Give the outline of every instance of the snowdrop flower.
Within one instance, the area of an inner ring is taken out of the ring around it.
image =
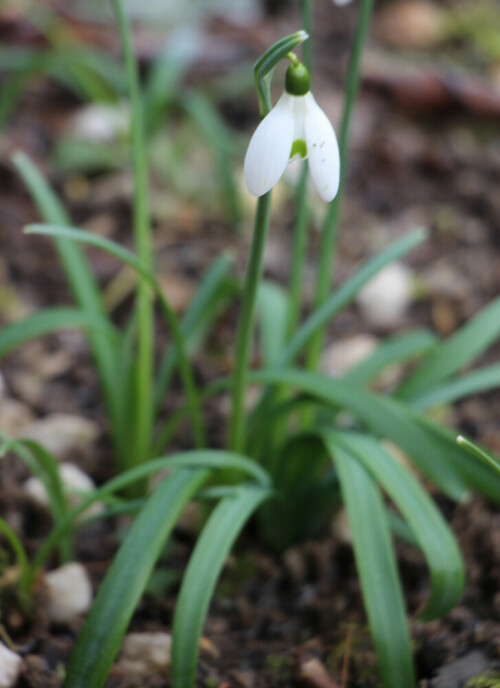
[[[348,4],[352,1],[350,0],[333,0],[334,4],[335,4],[338,6],[343,6]]]
[[[299,61],[289,66],[286,74],[285,91],[275,106],[259,125],[251,140],[245,157],[244,172],[247,188],[252,195],[261,196],[270,191],[282,176],[290,160],[298,155],[303,159],[307,158],[311,175],[319,194],[324,201],[329,202],[337,195],[340,175],[340,159],[337,141],[333,127],[324,113],[318,105],[309,89],[310,85],[309,72]]]

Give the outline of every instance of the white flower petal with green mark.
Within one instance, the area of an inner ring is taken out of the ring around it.
[[[340,178],[340,158],[338,145],[335,133],[331,124],[321,108],[317,104],[312,94],[308,93],[304,96],[305,106],[304,131],[310,172],[318,192],[322,199],[329,203],[335,197],[338,191]]]
[[[251,140],[245,157],[244,168],[245,182],[250,193],[255,196],[261,196],[268,192],[278,181],[283,174],[289,161],[293,143],[295,130],[294,97],[284,92],[277,104],[259,125]]]
[[[283,175],[288,164],[294,158],[308,159],[312,178],[321,198],[328,202],[334,198],[339,188],[340,166],[339,150],[334,130],[328,119],[309,91],[302,95],[293,95],[285,91],[276,105],[260,124],[250,142],[245,159],[244,170],[246,184],[250,193],[256,196],[261,196],[269,191]]]

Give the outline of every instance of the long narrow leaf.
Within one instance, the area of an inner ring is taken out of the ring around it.
[[[388,264],[399,259],[425,240],[427,236],[425,229],[417,229],[396,242],[369,261],[318,308],[313,312],[293,337],[280,358],[280,365],[289,365],[308,343],[314,334],[337,314],[353,301],[357,294],[366,283]]]
[[[172,666],[171,675],[174,688],[192,688],[194,683],[199,640],[211,598],[222,568],[235,540],[248,519],[255,510],[269,495],[270,491],[248,486],[240,486],[234,496],[227,497],[216,507],[201,534],[185,574],[175,612],[173,631]]]
[[[19,569],[19,583],[23,605],[27,605],[29,602],[30,567],[27,555],[23,545],[21,541],[16,534],[4,519],[0,517],[0,533],[8,542],[14,553]]]
[[[405,399],[410,399],[445,380],[471,362],[500,336],[500,296],[482,310],[456,333],[437,347],[412,374],[398,390],[398,396]]]
[[[399,446],[413,459],[420,469],[438,485],[446,494],[455,499],[461,500],[467,491],[467,484],[461,475],[439,450],[439,446],[432,435],[425,431],[407,411],[404,405],[385,397],[368,392],[341,381],[329,379],[317,374],[294,369],[273,369],[258,371],[249,376],[249,381],[263,382],[269,384],[281,384],[314,396],[332,406],[350,411],[364,425],[371,429],[375,434],[390,439]]]
[[[378,660],[378,668],[385,688],[412,688],[415,684],[410,641],[403,597],[384,505],[374,480],[353,454],[338,445],[332,455],[340,483],[353,539],[353,545],[365,606]]]
[[[100,588],[70,661],[63,688],[102,688],[134,611],[142,595],[157,560],[184,507],[207,478],[209,472],[204,470],[195,471],[181,470],[167,477],[155,491],[135,521],[113,562]]]
[[[28,233],[70,239],[77,242],[97,247],[114,256],[140,273],[154,290],[159,302],[177,349],[180,373],[189,403],[193,425],[193,430],[198,447],[204,446],[204,431],[199,394],[187,353],[185,340],[176,316],[155,277],[147,266],[139,260],[135,254],[113,241],[79,229],[53,225],[30,225],[24,230]]]
[[[427,417],[416,413],[411,408],[403,407],[406,413],[423,429],[436,445],[438,455],[454,466],[456,471],[466,483],[468,487],[482,494],[496,503],[500,503],[500,476],[484,463],[479,463],[473,459],[469,452],[455,442],[456,433],[438,424]]]
[[[107,319],[101,301],[98,287],[84,254],[75,243],[55,236],[55,244],[68,281],[79,305],[91,320],[100,322]],[[30,192],[42,216],[47,222],[62,225],[69,224],[69,219],[54,193],[31,160],[24,153],[18,153],[13,156],[13,161]],[[117,416],[117,400],[114,392],[115,370],[114,364],[115,356],[114,347],[108,337],[99,331],[89,330],[89,340],[97,365],[108,409],[112,420]]]
[[[477,445],[468,440],[462,436],[457,436],[457,443],[462,447],[466,449],[469,453],[475,457],[480,459],[484,463],[494,470],[495,472],[500,473],[500,462],[492,456]]]
[[[12,438],[0,430],[0,457],[9,451],[13,451],[29,469],[31,473],[41,481],[45,488],[56,527],[66,519],[68,509],[68,505],[59,471],[58,463],[51,453],[38,443],[32,440]],[[66,531],[58,542],[61,562],[69,561],[72,548],[72,543]]]
[[[269,487],[270,479],[266,471],[254,461],[244,456],[221,450],[192,450],[159,458],[148,462],[124,472],[106,483],[84,499],[78,507],[74,508],[58,526],[53,529],[37,552],[33,562],[34,575],[44,563],[61,538],[73,525],[76,519],[89,508],[92,504],[128,487],[138,481],[161,470],[168,469],[219,469],[232,472],[236,471],[241,472],[254,479],[258,485],[264,488]]]
[[[270,367],[278,361],[286,342],[289,304],[288,296],[284,289],[268,281],[262,281],[260,285],[257,300],[257,314],[260,324],[260,337],[262,358],[266,367]]]
[[[214,160],[219,176],[219,186],[223,191],[227,213],[234,229],[238,229],[242,218],[242,209],[238,189],[236,184],[233,166],[230,161],[230,153],[234,145],[231,139],[232,133],[225,124],[210,99],[198,90],[190,91],[183,101],[184,107],[195,123],[213,152]]]
[[[21,320],[3,327],[0,333],[0,359],[25,343],[41,336],[60,330],[77,328],[101,331],[111,338],[116,337],[116,331],[107,319],[97,319],[94,315],[75,308],[56,307],[36,312]]]
[[[200,287],[196,292],[180,324],[180,329],[185,338],[187,351],[192,354],[204,332],[209,326],[218,311],[220,304],[220,297],[227,279],[233,261],[230,253],[223,253],[214,263],[203,277]],[[160,366],[155,389],[155,405],[157,411],[161,404],[166,390],[178,360],[176,348],[169,347],[165,353]]]
[[[494,364],[474,371],[461,377],[431,388],[411,399],[411,406],[418,410],[425,410],[441,404],[448,404],[456,401],[466,396],[483,392],[500,387],[500,364]]]
[[[400,363],[422,355],[428,352],[438,341],[436,336],[428,330],[424,329],[392,337],[383,342],[372,354],[351,369],[341,378],[345,381],[362,386],[367,384],[387,366]]]
[[[413,476],[388,454],[386,450],[372,437],[351,433],[325,432],[323,436],[333,457],[338,444],[356,457],[356,458],[388,494],[407,522],[426,558],[430,572],[432,584],[430,597],[420,616],[424,619],[429,620],[444,615],[458,603],[462,595],[465,582],[465,573],[463,561],[455,539],[446,522],[425,491]]]

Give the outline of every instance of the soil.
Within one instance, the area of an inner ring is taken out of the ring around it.
[[[391,12],[398,3],[378,4],[364,70],[364,80],[352,127],[351,154],[335,280],[340,284],[369,256],[417,225],[429,227],[429,240],[405,260],[418,276],[421,294],[395,329],[427,326],[446,337],[498,294],[500,285],[500,156],[498,63],[484,59],[466,40],[440,41],[402,51],[391,44]],[[278,557],[260,547],[249,528],[229,560],[205,625],[197,686],[260,688],[311,686],[315,688],[372,688],[379,684],[351,548],[334,528]],[[54,161],[54,147],[82,102],[66,89],[41,75],[29,83],[4,127],[0,149],[0,319],[6,323],[43,306],[71,304],[71,297],[49,241],[23,235],[22,227],[39,217],[9,159],[14,151],[22,148],[44,171],[61,194],[74,222],[130,245],[130,176],[122,172],[64,172]],[[496,507],[475,496],[459,506],[435,494],[457,537],[467,565],[467,588],[461,604],[440,621],[422,625],[415,616],[427,594],[428,578],[422,556],[409,546],[398,542],[398,556],[411,622],[419,687],[460,688],[471,678],[500,672],[500,515]],[[100,484],[114,473],[97,381],[83,336],[67,331],[29,344],[1,361],[6,396],[18,404],[18,411],[36,418],[62,412],[83,416],[97,424],[100,438],[93,452],[72,450],[71,457]],[[241,233],[235,234],[220,206],[202,197],[200,208],[188,197],[173,202],[158,174],[151,179],[159,275],[168,275],[167,285],[178,311],[183,310],[202,272],[224,248],[234,248],[239,272],[243,275],[250,238],[251,214],[246,215]],[[25,619],[13,599],[2,609],[2,625],[25,659],[16,688],[54,688],[61,685],[62,668],[67,662],[84,619],[61,626],[50,625],[44,613],[42,588],[32,620]],[[297,28],[297,20],[286,3],[271,3],[258,26],[237,28],[219,19],[209,23],[207,53],[187,74],[189,86],[199,87],[256,58],[273,41]],[[314,3],[316,35],[315,97],[334,122],[338,122],[349,46],[356,20],[356,2],[342,10],[320,0]],[[178,530],[160,567],[170,584],[145,594],[130,626],[133,631],[170,631],[179,579],[195,540],[190,527]],[[8,455],[1,464],[0,510],[32,554],[50,527],[50,517],[23,492],[22,483],[29,475],[15,457]],[[447,422],[500,454],[500,391],[465,400],[448,411]],[[115,518],[78,531],[76,559],[84,564],[96,589],[106,572],[127,521]],[[197,376],[206,381],[230,369],[237,311],[234,307],[224,314],[196,362]],[[286,284],[290,262],[292,211],[285,197],[274,216],[265,267],[267,277]],[[255,94],[250,90],[236,97],[222,95],[216,104],[227,124],[246,142],[258,118]],[[384,337],[392,328],[369,326],[354,305],[333,322],[328,345],[364,332]],[[44,43],[20,15],[1,11],[0,32],[12,46]],[[117,662],[107,682],[109,688],[170,686],[166,675],[129,677]],[[91,251],[92,265],[102,285],[116,276],[116,261],[102,253]],[[111,29],[97,32],[80,20],[72,29],[114,52],[117,43]],[[144,73],[161,46],[144,33],[136,35]],[[215,405],[209,409],[213,445],[222,443],[226,409]],[[304,284],[305,308],[311,304],[317,227],[310,234],[310,259]],[[116,304],[117,321],[125,319],[131,298],[126,294]],[[479,363],[498,361],[499,345],[482,357]],[[180,447],[190,444],[187,433],[177,438]],[[172,126],[178,127],[182,114],[174,112]],[[174,407],[178,400],[175,392],[168,403]],[[432,5],[446,10],[452,2]],[[167,211],[160,202],[166,192]]]

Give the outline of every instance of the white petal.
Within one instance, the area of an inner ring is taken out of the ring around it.
[[[306,111],[304,128],[310,172],[319,194],[324,201],[331,202],[338,192],[340,177],[340,158],[338,145],[335,133],[329,120],[315,101],[311,93],[306,94]]]
[[[333,0],[334,4],[338,5],[339,6],[343,6],[348,4],[352,0]]]
[[[294,119],[294,97],[285,92],[272,110],[260,123],[251,140],[245,157],[244,168],[245,182],[250,193],[255,196],[261,196],[270,190],[282,176],[288,163],[292,147],[295,123]]]

